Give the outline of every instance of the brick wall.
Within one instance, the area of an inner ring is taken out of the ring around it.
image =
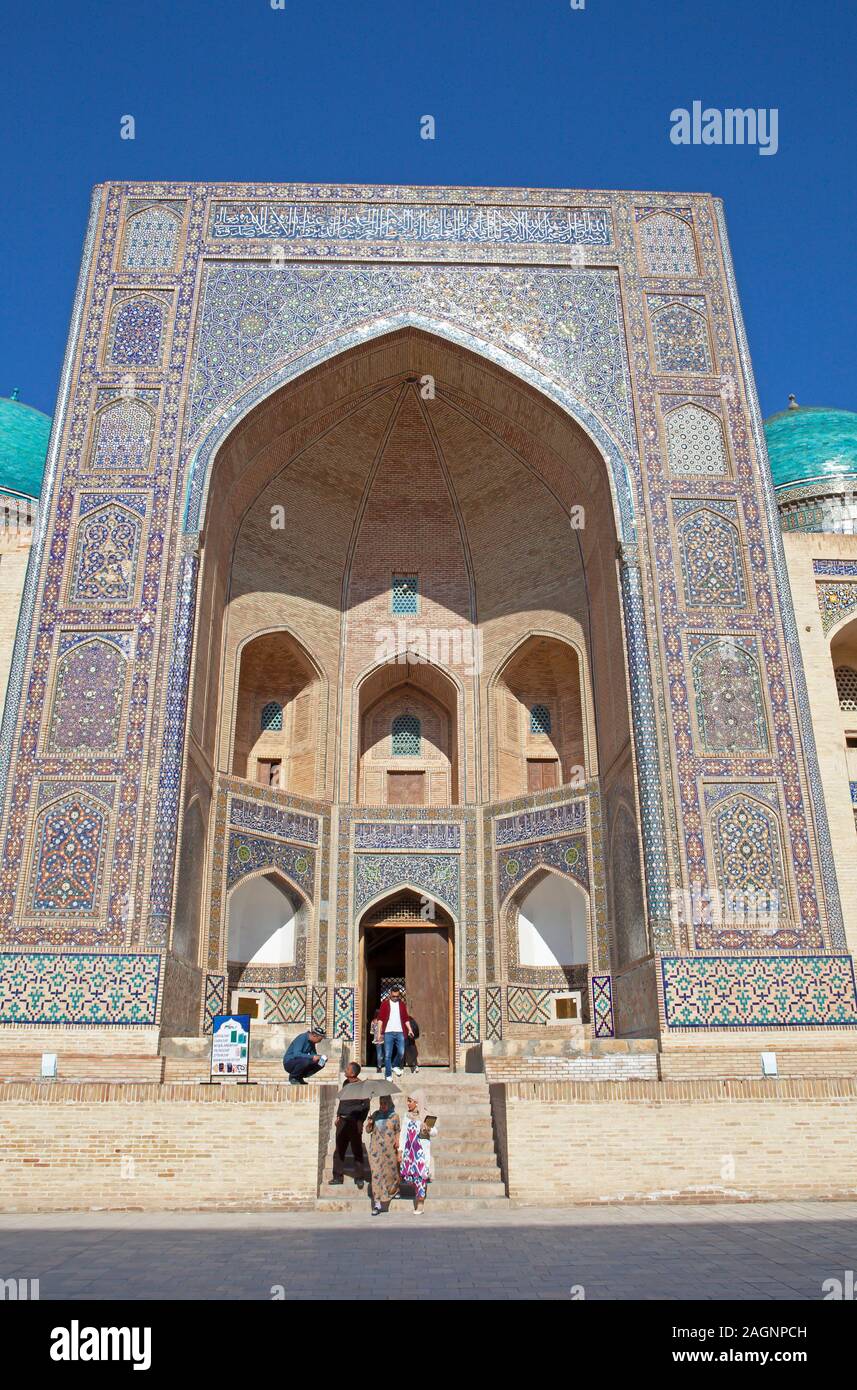
[[[647,1200],[730,1200],[840,1197],[857,1195],[857,1079],[820,1080],[577,1083],[519,1083],[506,1086],[503,1099],[492,1085],[492,1105],[511,1199],[522,1202],[552,1204]]]
[[[313,1207],[316,1199],[322,1155],[330,1130],[336,1088],[308,1088],[126,1084],[13,1083],[0,1087],[0,1189],[4,1211],[111,1210],[251,1210]]]

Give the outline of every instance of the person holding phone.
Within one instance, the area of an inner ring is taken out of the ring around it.
[[[431,1178],[431,1140],[437,1133],[437,1116],[429,1113],[424,1092],[419,1091],[408,1095],[406,1112],[400,1133],[399,1141],[401,1153],[400,1164],[401,1180],[415,1188],[414,1210],[416,1214],[423,1214],[427,1185]]]

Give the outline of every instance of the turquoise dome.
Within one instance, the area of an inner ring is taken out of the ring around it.
[[[17,391],[10,398],[0,397],[0,489],[8,489],[37,499],[40,495],[52,420],[43,413],[17,400]]]
[[[857,475],[857,413],[840,409],[820,407],[799,407],[795,406],[771,416],[765,423],[767,446],[775,486],[782,487],[820,478],[838,479],[845,475]]]

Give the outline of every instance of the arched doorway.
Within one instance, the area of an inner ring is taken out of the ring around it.
[[[360,923],[359,945],[362,1007],[360,1011],[361,1060],[373,1066],[376,1060],[371,1035],[371,1021],[376,1009],[395,984],[404,991],[408,1011],[419,1023],[419,1066],[450,1066],[454,1057],[453,1026],[454,921],[449,913],[435,902],[408,888],[390,895],[367,910]]]

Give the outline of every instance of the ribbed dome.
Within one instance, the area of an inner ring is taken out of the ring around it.
[[[40,495],[52,420],[43,413],[17,400],[14,392],[12,398],[0,398],[0,489],[9,489],[37,499]]]
[[[765,422],[767,445],[774,482],[777,487],[820,478],[836,478],[857,473],[857,413],[839,409],[819,407],[792,407],[774,415]]]

